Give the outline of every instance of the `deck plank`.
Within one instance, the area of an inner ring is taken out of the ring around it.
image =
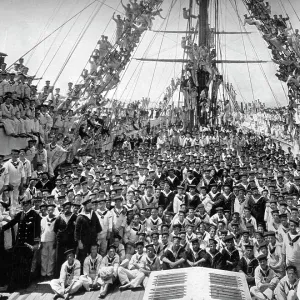
[[[38,283],[32,284],[29,288],[19,291],[13,293],[9,296],[8,300],[52,300],[54,296],[50,286],[49,282]],[[143,289],[139,289],[131,291],[132,290],[127,290],[120,293],[118,286],[116,285],[109,290],[109,294],[104,298],[107,300],[143,300],[144,291]],[[86,292],[83,288],[79,292],[72,296],[72,300],[98,300],[98,298],[100,291],[96,291]]]

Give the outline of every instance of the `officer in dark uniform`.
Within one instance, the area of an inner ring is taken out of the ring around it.
[[[61,267],[65,260],[65,256],[64,252],[69,249],[75,249],[77,245],[74,235],[77,216],[76,214],[72,213],[71,209],[72,203],[68,200],[62,203],[62,212],[55,221],[54,226],[54,231],[56,235],[56,263],[55,272],[56,278],[59,277]]]
[[[18,224],[18,231],[16,237],[16,242],[14,246],[11,273],[9,288],[13,290],[17,288],[25,288],[30,285],[31,277],[31,269],[34,253],[38,248],[39,241],[41,233],[41,229],[40,224],[41,220],[41,216],[34,210],[32,208],[31,200],[25,199],[21,202],[23,210],[16,214],[16,216],[9,222],[2,227],[2,231],[9,229]]]

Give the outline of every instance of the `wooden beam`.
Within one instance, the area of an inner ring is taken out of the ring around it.
[[[171,31],[173,30],[166,31],[152,30],[153,32],[168,33],[172,33],[176,34],[180,33],[184,34],[188,33],[189,34],[198,34],[198,31],[175,31],[177,30]],[[228,35],[230,34],[234,35],[241,34],[250,34],[253,32],[230,32],[220,31],[218,32],[212,32],[215,34],[224,34]]]
[[[133,58],[136,60],[148,62],[159,62],[182,63],[186,63],[190,62],[190,60],[184,59],[159,59],[141,58]],[[234,64],[243,63],[241,64],[248,63],[267,63],[272,61],[255,60],[251,61],[243,60],[215,60],[211,62],[214,63],[227,63]]]

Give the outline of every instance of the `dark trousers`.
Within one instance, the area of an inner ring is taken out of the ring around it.
[[[85,258],[87,257],[90,252],[90,245],[84,245],[83,249],[81,249],[77,248],[77,255],[76,255],[78,260],[80,261],[81,265],[81,273],[83,273],[83,266]]]
[[[9,290],[14,291],[21,288],[21,289],[26,288],[30,285],[31,281],[31,269],[34,252],[28,247],[26,246],[16,246],[13,250],[12,256],[12,260],[11,275],[9,281]]]
[[[62,264],[65,262],[65,257],[64,252],[68,250],[68,249],[67,245],[63,244],[57,243],[56,248],[56,255],[55,272],[55,278],[59,278]]]

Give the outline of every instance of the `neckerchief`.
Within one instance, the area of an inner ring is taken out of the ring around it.
[[[200,214],[199,217],[202,221],[203,220],[206,218],[207,214],[205,212],[204,215],[201,216]]]
[[[297,242],[300,237],[298,234],[295,238],[291,239],[291,237],[289,233],[287,233],[287,234],[289,241],[289,245],[292,246],[293,246],[295,242]]]
[[[225,193],[222,193],[222,194],[227,201],[231,195],[231,193],[228,194],[230,195],[226,195]]]
[[[94,260],[91,258],[90,257],[90,262],[91,270],[96,270],[97,266],[97,256]]]
[[[186,237],[189,242],[194,238],[194,235],[193,234],[189,237],[187,233]]]
[[[54,222],[56,219],[56,217],[54,217],[51,219],[50,220],[47,216],[47,223],[49,227],[53,221]]]
[[[156,255],[160,253],[161,249],[160,250],[160,245],[159,244],[157,250],[155,249],[156,245],[155,247],[154,245],[154,252]]]
[[[196,217],[194,217],[191,221],[187,216],[186,219],[187,220],[189,224],[195,224],[196,220]]]
[[[143,254],[139,255],[140,254],[136,253],[136,260],[138,264],[141,260],[143,256]]]
[[[141,230],[141,224],[139,224],[138,227],[131,227],[132,230],[138,232]]]
[[[156,255],[153,259],[152,261],[147,255],[146,260],[148,265],[151,266],[155,263],[156,259]]]
[[[67,217],[64,213],[60,215],[62,219],[63,219],[66,224],[67,225],[73,214],[71,212],[70,217]]]
[[[101,219],[104,219],[105,216],[108,212],[108,210],[105,210],[102,214],[100,210],[97,210],[98,213],[101,217]]]
[[[156,226],[158,223],[159,219],[155,220],[154,221],[151,217],[150,219],[151,223]]]
[[[167,192],[163,190],[162,193],[166,196],[164,197],[168,197],[172,192],[173,191],[169,191],[167,194]]]
[[[269,276],[270,270],[269,268],[265,273],[260,267],[260,272],[263,277],[264,281],[266,281],[268,276]]]
[[[286,227],[282,226],[282,230],[285,232],[283,233],[287,233],[289,230],[289,228],[284,228]]]
[[[169,246],[168,242],[167,244],[163,245],[163,250],[164,250]]]
[[[12,161],[11,160],[12,165],[17,169],[18,165],[19,165],[19,161],[14,162]]]
[[[273,254],[274,253],[276,249],[276,244],[273,248],[271,244],[269,244],[269,250],[270,254]],[[272,248],[271,249],[271,247],[272,247]]]
[[[196,252],[195,253],[193,249],[191,249],[194,259],[194,263],[199,257],[199,253],[200,254],[202,250],[200,247],[199,250]]]
[[[170,176],[167,177],[169,181],[170,180],[173,184],[175,182],[173,181],[177,178],[176,174],[172,179]]]
[[[67,277],[69,277],[73,274],[75,265],[75,261],[72,266],[69,266],[67,263]]]
[[[114,208],[114,212],[115,212],[117,218],[119,218],[122,212],[122,209],[119,213],[116,209],[117,208]]]
[[[232,251],[230,251],[226,246],[225,249],[229,255],[231,259],[232,255],[238,250],[235,248],[234,247]]]
[[[115,259],[115,255],[113,258],[111,258],[108,256],[107,255],[108,262],[108,266],[112,266],[113,263]]]
[[[149,204],[154,200],[154,196],[147,197],[145,194],[144,198],[147,204]]]
[[[287,282],[285,282],[289,291],[294,290],[295,290],[295,289],[297,285],[297,280],[295,283],[291,285]]]

